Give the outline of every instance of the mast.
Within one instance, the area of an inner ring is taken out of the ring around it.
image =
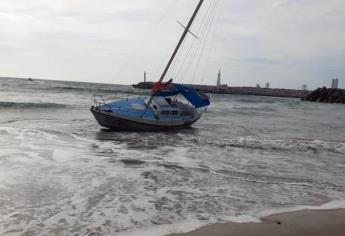
[[[164,79],[175,57],[182,44],[194,21],[194,20],[198,13],[204,1],[205,0],[200,0],[191,18],[182,35],[173,53],[160,78],[159,82],[162,82]]]
[[[183,42],[191,27],[204,1],[205,0],[200,0],[192,16],[189,21],[188,25],[186,26],[184,31],[175,49],[174,50],[172,55],[161,76],[159,81],[157,82],[161,83],[164,79],[166,75],[169,70],[172,63]],[[153,94],[152,93],[146,105],[149,106],[153,98]]]

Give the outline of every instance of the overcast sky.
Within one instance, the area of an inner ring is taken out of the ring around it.
[[[197,0],[17,0],[0,0],[0,76],[27,77],[47,79],[130,84],[141,81],[145,69],[150,80],[157,80],[167,61],[183,30],[176,20],[186,24],[198,1]],[[341,78],[340,86],[345,88],[345,0],[205,0],[205,3],[193,27],[192,31],[200,36],[199,41],[190,35],[179,55],[170,75],[180,82],[191,83],[215,84],[218,68],[222,71],[222,82],[236,86],[253,86],[270,82],[273,87],[300,88],[302,84],[307,84],[310,89],[324,85],[330,85],[331,78]],[[209,34],[203,34],[203,25],[206,25],[214,8],[215,16],[210,28]]]

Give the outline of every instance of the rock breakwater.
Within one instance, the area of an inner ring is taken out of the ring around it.
[[[305,98],[311,91],[304,90],[282,89],[259,88],[255,87],[236,87],[220,86],[198,85],[188,85],[198,89],[199,89],[205,93],[224,94],[228,94],[251,95],[261,96],[280,97],[303,98]],[[150,89],[154,86],[154,82],[142,82],[133,86],[134,88],[145,89]]]
[[[323,87],[324,88],[319,88],[306,96],[301,100],[306,101],[319,102],[326,103],[340,103],[345,104],[345,90],[343,89],[334,89]]]

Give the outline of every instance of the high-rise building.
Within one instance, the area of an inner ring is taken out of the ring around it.
[[[334,89],[338,89],[339,79],[337,78],[335,79],[333,79],[332,82],[332,87],[330,88]]]
[[[261,88],[260,84],[256,84],[256,88]]]
[[[307,90],[307,85],[305,84],[302,85],[302,90]]]
[[[270,83],[266,83],[265,86],[266,89],[269,89],[270,87]]]

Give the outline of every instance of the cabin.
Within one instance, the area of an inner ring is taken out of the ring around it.
[[[149,106],[156,115],[161,116],[178,116],[180,113],[180,107],[179,104],[181,103],[176,100],[172,100],[171,98],[167,97],[154,97],[149,105]],[[145,103],[148,104],[149,100],[149,98],[145,100]]]

